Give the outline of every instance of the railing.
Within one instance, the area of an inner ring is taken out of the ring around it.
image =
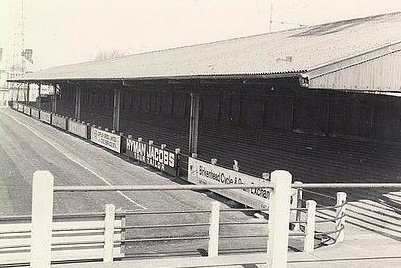
[[[53,177],[48,171],[39,171],[34,173],[32,199],[32,229],[31,252],[31,265],[35,267],[49,267],[51,260],[51,250],[53,197],[54,193],[63,192],[119,191],[153,191],[200,190],[223,189],[242,189],[265,188],[271,189],[268,226],[269,232],[268,242],[267,261],[268,265],[273,268],[280,267],[286,267],[287,261],[288,233],[288,227],[289,223],[291,175],[285,171],[276,171],[272,173],[271,182],[260,185],[189,185],[156,186],[154,185],[124,186],[54,186]],[[106,205],[104,241],[104,250],[103,261],[108,262],[113,261],[113,248],[115,243],[131,243],[139,241],[125,239],[115,240],[113,235],[115,230],[113,222],[115,210],[114,205]],[[219,223],[219,203],[213,201],[210,215],[209,226],[209,237],[193,237],[189,239],[208,239],[208,257],[218,257]],[[186,238],[169,238],[172,239],[188,239]],[[136,226],[128,226],[128,228],[133,228]],[[152,239],[152,241],[156,241],[160,239]],[[127,229],[127,226],[121,228]]]
[[[57,262],[91,260],[98,260],[102,258],[103,254],[104,237],[106,228],[104,219],[107,212],[105,213],[87,213],[63,214],[53,215],[52,230],[52,241],[51,245],[52,251],[52,261]],[[0,266],[6,265],[17,265],[26,266],[30,261],[31,239],[31,216],[11,216],[0,218]],[[114,236],[115,241],[121,240],[124,235],[125,216],[119,212],[113,219],[113,223],[116,229]],[[118,258],[124,257],[124,249],[121,243],[114,243],[113,257]]]
[[[296,236],[304,236],[304,245],[303,250],[306,252],[310,252],[314,250],[315,246],[315,239],[318,234],[323,240],[323,237],[332,239],[336,242],[343,242],[344,238],[345,221],[347,200],[346,201],[347,194],[343,192],[338,192],[336,198],[313,191],[304,189],[305,188],[311,188],[312,184],[303,184],[300,182],[295,182],[292,186],[292,190],[293,192],[291,200],[291,218],[290,222],[292,225],[292,230],[299,232],[293,235]],[[327,198],[331,202],[335,201],[335,205],[325,205],[327,206],[318,205],[315,200],[307,200],[303,198],[304,192],[310,193]],[[334,226],[331,226],[332,229],[327,230],[327,225],[324,231],[317,231],[319,225],[326,224],[328,223],[334,223]],[[323,211],[334,211],[336,215],[331,215]],[[324,187],[320,183],[318,187]],[[329,235],[333,235],[336,237],[329,237]]]

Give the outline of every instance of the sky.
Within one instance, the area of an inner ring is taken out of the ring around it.
[[[352,18],[401,11],[401,0],[382,0],[378,1],[364,0],[24,0],[24,10],[25,48],[33,48],[35,70],[61,65],[93,60],[99,52],[117,51],[129,54],[226,39],[269,32],[270,13],[274,22],[270,25],[273,32],[299,26],[295,24],[312,25]],[[0,0],[0,47],[4,48],[6,61],[10,62],[15,33],[19,31],[18,23],[21,17],[21,0]]]

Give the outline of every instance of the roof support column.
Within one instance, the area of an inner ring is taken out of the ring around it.
[[[114,87],[114,98],[113,117],[113,129],[117,132],[119,132],[120,128],[120,118],[121,100],[121,89],[120,87],[116,87],[115,89]]]
[[[53,113],[57,113],[57,84],[55,84],[53,85],[54,89],[54,93],[52,99],[52,111]]]
[[[78,84],[75,89],[75,106],[74,115],[75,119],[80,120],[81,110],[81,86],[80,88]]]
[[[192,156],[192,154],[197,154],[198,136],[199,115],[200,98],[199,94],[195,93],[190,93],[191,104],[190,111],[190,119],[189,140],[189,155]]]
[[[25,97],[25,103],[28,104],[29,104],[30,97],[29,99],[30,91],[30,83],[28,83],[27,86]]]
[[[42,83],[39,83],[38,86],[39,86],[38,89],[38,96],[37,107],[40,111],[41,107],[41,89]]]

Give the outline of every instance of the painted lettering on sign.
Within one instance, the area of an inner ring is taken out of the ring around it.
[[[59,128],[66,130],[67,123],[67,119],[66,118],[59,115],[53,114],[52,118],[52,122],[51,124]]]
[[[91,141],[111,150],[115,151],[119,153],[120,153],[121,147],[121,136],[101,130],[97,129],[98,128],[91,127]]]
[[[88,131],[87,132],[88,127],[87,125],[76,121],[70,120],[68,120],[68,130],[69,132],[86,139]]]
[[[24,106],[23,110],[24,114],[31,115],[31,111],[30,107],[26,106]]]
[[[175,171],[176,165],[176,154],[165,149],[162,149],[153,145],[150,145],[146,143],[131,139],[127,139],[126,148],[127,155],[138,161],[142,162],[159,170],[166,172],[170,174],[175,175],[176,169]]]
[[[40,112],[40,120],[49,124],[51,124],[51,113],[43,111],[42,109]]]
[[[31,116],[37,119],[39,119],[39,110],[35,108],[31,108]]]
[[[195,184],[206,184],[204,185],[213,184],[262,184],[265,180],[258,178],[232,170],[207,163],[194,158],[189,157],[188,162],[188,181],[189,181]],[[258,188],[254,189],[244,189],[240,190],[236,189],[218,190],[212,190],[226,197],[251,207],[258,209],[266,209],[268,206],[268,201],[270,194],[269,189],[263,188]]]

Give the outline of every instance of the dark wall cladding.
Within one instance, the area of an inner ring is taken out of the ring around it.
[[[293,129],[297,131],[314,134],[323,134],[327,133],[328,115],[328,99],[323,96],[316,95],[315,97],[303,96],[296,97],[294,100],[293,123]]]
[[[290,131],[326,136],[354,138],[363,140],[374,139],[401,141],[401,101],[397,97],[323,90],[310,90],[301,88],[293,82],[285,82],[281,81],[280,84],[270,85],[213,84],[200,93],[200,126],[218,126],[224,128],[240,128],[252,131],[262,131],[266,129],[281,131]],[[122,106],[121,119],[143,121],[150,124],[164,124],[172,128],[188,128],[189,124],[190,104],[190,97],[187,86],[178,84],[142,85],[133,89],[129,87],[122,87]],[[96,111],[103,116],[104,120],[110,120],[112,116],[113,96],[113,86],[107,86],[100,84],[94,84],[83,88],[82,92],[83,96],[82,118],[86,118],[87,113]],[[67,114],[73,113],[75,90],[75,85],[64,85],[62,89],[62,97],[58,106],[61,110],[65,109]],[[86,120],[91,121],[89,115]]]

